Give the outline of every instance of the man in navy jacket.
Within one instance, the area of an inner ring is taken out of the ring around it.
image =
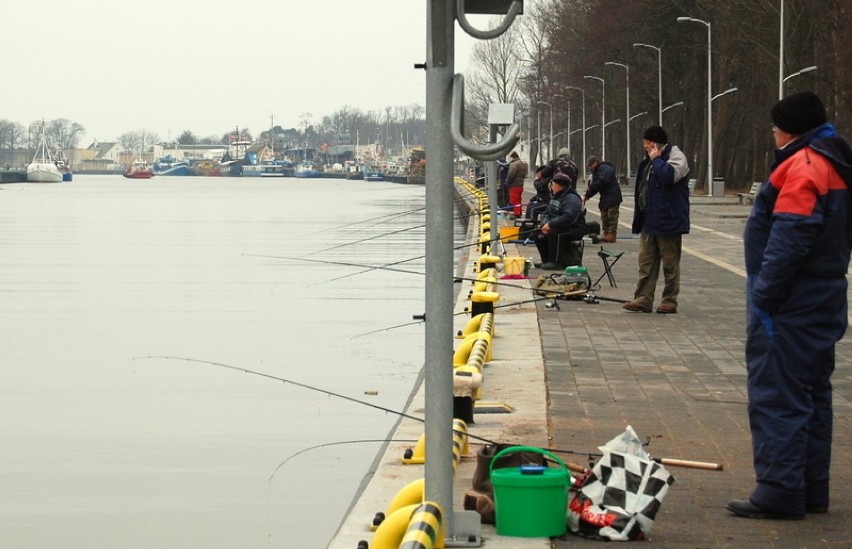
[[[584,204],[596,194],[600,194],[599,207],[603,236],[600,241],[612,243],[616,242],[620,205],[623,199],[621,190],[612,164],[600,160],[592,155],[588,160],[587,167],[591,170],[592,178],[583,199]]]
[[[629,311],[651,313],[661,264],[665,282],[660,305],[656,310],[658,314],[672,314],[677,312],[680,283],[680,262],[682,246],[682,235],[688,233],[690,228],[688,175],[689,169],[685,155],[676,146],[669,144],[666,133],[661,126],[651,126],[643,134],[643,147],[647,154],[637,168],[635,192],[635,203],[632,233],[640,235],[638,258],[639,276],[633,301],[624,304],[623,308]]]
[[[771,109],[776,148],[771,174],[758,193],[744,231],[745,260],[747,275],[747,329],[746,352],[748,407],[757,485],[748,499],[730,501],[726,507],[737,515],[751,518],[802,519],[805,513],[825,513],[829,505],[829,473],[833,421],[831,376],[835,366],[835,346],[847,329],[847,274],[852,246],[849,185],[852,181],[852,149],[827,120],[825,108],[817,96],[809,91],[786,96]]]

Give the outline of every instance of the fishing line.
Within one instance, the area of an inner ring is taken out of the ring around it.
[[[133,357],[133,360],[142,359],[148,360],[152,359],[173,360],[203,364],[241,372],[291,384],[302,388],[317,392],[390,413],[425,424],[425,419],[338,393],[289,379],[241,367],[230,365],[224,363],[186,357],[159,355]],[[713,463],[664,458],[651,458],[656,462],[668,465],[709,470],[722,470],[722,465]],[[567,454],[585,456],[589,459],[604,456],[599,452],[583,452],[569,449],[549,448],[543,448],[554,453]],[[494,445],[500,444],[493,440],[466,432],[455,430],[452,431],[465,435],[469,438]]]
[[[384,233],[345,243],[311,252],[301,257],[306,257],[333,250],[361,243],[369,241],[412,230],[425,228],[425,224],[408,227]]]
[[[363,220],[350,223],[334,227],[331,227],[314,231],[313,234],[318,234],[320,233],[338,230],[378,220],[387,220],[422,211],[426,209],[425,206],[393,214],[387,213]]]
[[[294,261],[301,261],[313,263],[357,267],[375,267],[368,265],[349,262],[334,261],[326,260],[312,259],[304,257],[298,257],[278,256],[259,254],[244,253],[240,255],[248,257],[255,257],[273,259],[280,259]],[[383,266],[381,267],[376,267],[375,268],[388,271],[425,276],[425,273],[402,269],[398,269],[387,266]]]
[[[309,451],[326,447],[341,445],[365,443],[384,443],[395,442],[416,443],[419,441],[415,439],[363,439],[359,440],[350,440],[319,444],[305,448],[292,454],[282,461],[278,465],[269,477],[268,481],[272,481],[275,475],[287,462],[296,457]]]
[[[224,363],[186,357],[162,355],[136,356],[132,359],[152,360],[156,359],[181,361],[211,366],[245,373],[285,383],[338,398],[385,412],[393,414],[425,424],[425,419],[375,404],[359,399],[290,379]],[[497,442],[487,438],[474,435],[468,432],[466,437],[489,444],[498,444]],[[593,455],[586,452],[579,452],[571,450],[558,450],[548,449],[553,452],[566,453],[588,456]]]

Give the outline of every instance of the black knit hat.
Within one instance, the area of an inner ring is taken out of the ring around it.
[[[569,187],[575,184],[575,183],[570,176],[566,174],[561,172],[557,172],[553,177],[551,181],[565,187]]]
[[[650,126],[644,131],[643,139],[656,143],[663,144],[668,144],[668,138],[666,133],[664,129],[660,126]]]
[[[807,132],[827,122],[826,110],[820,99],[812,92],[807,91],[789,95],[778,102],[771,108],[771,117],[773,124],[784,132],[794,135],[799,135]]]

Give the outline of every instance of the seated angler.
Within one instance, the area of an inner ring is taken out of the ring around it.
[[[559,270],[569,265],[579,265],[582,261],[581,255],[577,253],[571,243],[582,239],[586,231],[585,210],[580,197],[576,191],[577,170],[572,162],[571,167],[555,174],[550,182],[552,197],[541,217],[541,224],[535,235],[535,242],[543,262],[535,266],[547,270]]]

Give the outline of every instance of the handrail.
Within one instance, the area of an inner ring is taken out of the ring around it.
[[[464,76],[456,73],[453,78],[453,84],[450,129],[453,140],[459,149],[469,156],[478,160],[487,161],[496,160],[506,155],[518,143],[520,127],[518,123],[513,123],[499,142],[488,145],[477,145],[467,140],[462,134],[462,118],[464,99]]]
[[[474,28],[468,21],[465,9],[465,0],[456,0],[456,17],[462,29],[469,35],[475,38],[486,40],[496,38],[505,32],[512,24],[515,18],[521,11],[523,7],[523,0],[513,0],[505,17],[501,24],[494,29],[485,31]]]

